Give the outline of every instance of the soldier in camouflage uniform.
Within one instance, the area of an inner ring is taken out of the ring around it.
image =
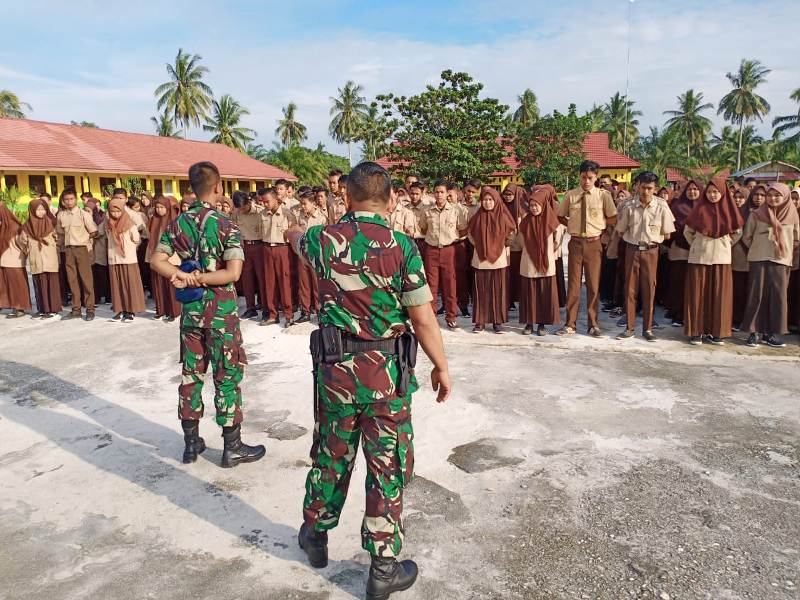
[[[203,207],[208,203],[212,204],[224,194],[218,169],[210,162],[194,164],[189,171],[190,183],[197,196],[189,209],[169,224],[151,258],[151,267],[165,277],[170,278],[175,287],[204,287],[201,299],[183,304],[180,328],[180,335],[183,367],[178,410],[184,433],[185,447],[183,463],[192,463],[205,449],[205,442],[199,435],[199,421],[203,415],[202,387],[209,364],[212,368],[215,387],[216,422],[223,428],[224,447],[222,461],[222,467],[232,467],[241,462],[252,462],[265,456],[265,446],[248,446],[241,441],[240,424],[243,420],[240,384],[242,380],[246,358],[242,343],[234,284],[241,274],[244,257],[241,234],[236,225],[219,212]],[[185,273],[166,261],[174,252],[184,261],[199,259],[200,271]]]
[[[339,362],[315,364],[317,423],[311,454],[313,465],[307,477],[303,524],[298,540],[315,568],[327,565],[327,531],[337,526],[345,500],[360,440],[369,470],[366,479],[366,506],[361,533],[363,547],[373,556],[366,598],[387,598],[391,592],[409,588],[416,578],[417,568],[413,561],[395,561],[403,542],[402,510],[403,490],[413,475],[413,432],[411,420],[411,394],[419,388],[413,374],[404,393],[398,393],[397,384],[400,374],[397,354],[381,350],[347,351],[347,342],[366,348],[402,336],[409,328],[409,319],[422,346],[435,366],[431,377],[441,403],[449,396],[450,384],[439,327],[429,307],[431,297],[417,245],[404,233],[391,230],[386,221],[390,190],[389,174],[375,163],[361,163],[347,177],[350,210],[334,225],[310,227],[305,234],[293,229],[285,234],[300,257],[314,269],[319,281],[320,326],[334,326],[341,331],[345,350]]]

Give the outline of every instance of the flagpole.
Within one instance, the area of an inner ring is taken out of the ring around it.
[[[630,72],[630,61],[631,37],[632,7],[634,0],[629,0],[628,5],[628,21],[627,44],[626,73],[626,83],[624,101],[624,115],[623,142],[623,154],[627,154],[628,101]]]

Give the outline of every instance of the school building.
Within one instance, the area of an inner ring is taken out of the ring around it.
[[[26,203],[30,195],[46,192],[55,197],[66,187],[74,187],[78,193],[89,192],[98,198],[107,194],[109,188],[120,187],[123,179],[134,177],[139,179],[143,188],[154,194],[172,195],[179,199],[189,190],[188,169],[193,163],[205,160],[212,162],[220,169],[227,195],[238,189],[250,191],[269,185],[281,177],[295,182],[297,177],[276,167],[257,160],[224,145],[205,142],[22,119],[0,118],[0,191],[15,187],[24,194],[20,201]]]

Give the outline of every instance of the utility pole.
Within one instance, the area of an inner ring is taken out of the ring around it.
[[[628,5],[628,21],[627,44],[626,73],[626,83],[624,101],[624,116],[623,139],[623,154],[627,154],[628,100],[629,91],[630,71],[631,32],[632,12],[632,6],[635,0],[629,0]]]

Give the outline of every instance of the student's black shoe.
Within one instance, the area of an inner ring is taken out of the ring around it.
[[[80,319],[82,316],[81,312],[78,310],[79,311],[72,310],[71,312],[61,318],[63,320]]]
[[[786,346],[785,342],[778,336],[774,334],[769,334],[764,337],[764,341],[768,346],[778,348]]]
[[[445,309],[443,306],[439,308],[436,313],[437,315],[441,315],[445,314]]]
[[[523,335],[531,335],[533,332],[533,325],[531,324],[526,324],[523,330]]]
[[[95,313],[92,311],[87,311],[85,318],[85,321],[89,322],[94,320],[95,316]]]
[[[754,332],[749,335],[749,336],[746,342],[746,346],[751,347],[757,347],[759,344],[759,334],[755,332]]]
[[[123,318],[123,322],[129,322],[134,320],[134,315],[135,314],[127,312],[129,313],[124,313]]]
[[[265,318],[258,324],[261,326],[266,326],[279,323],[278,322],[278,320],[273,318]]]
[[[387,600],[392,593],[409,589],[415,583],[418,573],[416,562],[409,560],[398,561],[394,558],[383,558],[373,557],[369,573],[366,590],[366,600]]]
[[[516,306],[514,302],[510,303],[508,311],[516,311]]]
[[[298,323],[309,322],[310,320],[310,316],[308,313],[302,312],[301,313],[297,320],[294,322]]]
[[[42,319],[49,319],[54,317],[57,315],[54,313],[45,313],[42,315]]]
[[[206,448],[204,440],[199,435],[199,420],[182,420],[181,423],[184,434],[185,447],[182,459],[183,463],[187,464],[196,462],[198,457]]]
[[[634,330],[630,329],[625,329],[617,335],[617,339],[625,339],[632,338],[634,335]]]
[[[224,441],[224,448],[221,462],[221,466],[225,468],[235,467],[239,463],[253,462],[262,459],[266,452],[264,445],[249,446],[241,441],[241,429],[239,424],[233,427],[224,427],[222,436]]]
[[[325,568],[328,564],[328,539],[327,532],[316,532],[309,528],[303,522],[298,535],[298,541],[300,548],[304,550],[312,567],[317,568]]]
[[[545,336],[548,334],[548,330],[546,328],[543,324],[539,324],[537,330],[537,335],[540,336]]]
[[[725,342],[720,338],[711,335],[707,335],[706,337],[706,341],[713,345],[717,345],[719,346],[724,345]]]
[[[615,306],[613,302],[604,302],[601,308],[602,313],[603,312],[609,312],[615,308]]]
[[[486,327],[482,324],[475,324],[472,331],[475,333],[480,333],[484,331]]]
[[[689,340],[689,344],[694,345],[701,345],[703,340],[703,336],[691,336]]]
[[[666,311],[665,309],[664,316],[665,320],[670,321],[673,319],[673,316],[670,310],[668,308]]]
[[[447,320],[446,323],[447,327],[454,330],[459,328],[459,325],[457,321],[453,320]]]
[[[651,342],[655,342],[657,341],[657,337],[655,335],[652,331],[648,330],[643,332],[643,337],[646,341]]]
[[[11,319],[19,318],[25,314],[24,311],[18,310],[12,310],[7,316],[6,318]]]
[[[460,307],[461,316],[464,317],[470,317],[470,315],[469,310],[467,306],[462,306],[464,307]]]
[[[589,327],[588,334],[593,337],[598,338],[604,337],[604,335],[601,329],[600,328],[595,326],[590,328]]]
[[[680,319],[673,319],[671,322],[671,326],[674,327],[683,327],[684,324],[683,323]]]
[[[35,313],[37,314],[32,315],[31,319],[44,319],[46,314],[47,313],[39,312]]]
[[[124,315],[121,311],[120,313],[115,314],[112,318],[113,321],[121,321]]]
[[[492,328],[494,333],[497,334],[503,334],[506,332],[505,331],[502,324],[493,324]]]
[[[258,316],[259,313],[254,309],[248,309],[241,315],[240,319],[250,319]]]
[[[175,317],[171,316],[164,316],[163,321],[165,323],[170,323],[174,321],[175,319]]]

